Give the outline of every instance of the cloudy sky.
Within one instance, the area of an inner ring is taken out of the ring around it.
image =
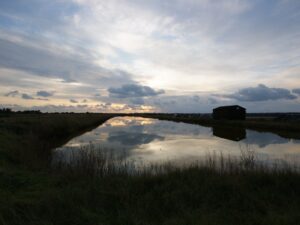
[[[300,111],[300,1],[295,0],[159,0],[9,0],[0,0],[0,107],[10,107],[14,109],[39,109],[43,111],[140,112],[210,112],[212,108],[220,105],[239,104],[247,108],[251,112]]]

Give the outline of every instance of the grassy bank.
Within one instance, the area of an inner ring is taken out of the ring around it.
[[[138,116],[157,119],[163,120],[167,120],[177,122],[181,122],[200,125],[210,127],[224,127],[233,128],[237,127],[241,128],[250,129],[263,132],[270,132],[278,134],[280,136],[287,138],[291,138],[300,139],[300,120],[292,121],[294,120],[288,121],[282,121],[270,118],[248,118],[244,121],[224,120],[216,120],[206,117],[201,117],[198,115],[194,115],[174,116],[174,114],[154,114],[148,113],[150,114],[133,114],[133,116]]]
[[[87,155],[76,167],[69,166],[51,169],[47,166],[51,157],[49,149],[63,143],[72,137],[97,126],[114,115],[85,114],[69,115],[48,114],[50,115],[34,115],[5,118],[1,118],[0,135],[1,140],[0,197],[0,224],[56,225],[123,224],[176,224],[180,225],[191,224],[299,224],[300,218],[300,174],[288,167],[281,169],[268,169],[254,165],[251,158],[242,158],[236,161],[223,160],[223,168],[221,161],[209,160],[205,164],[191,166],[184,169],[169,167],[162,173],[145,172],[133,175],[122,169],[116,169],[103,155],[91,156]],[[95,173],[95,165],[102,166],[104,173]]]
[[[47,166],[48,162],[51,157],[51,150],[65,143],[70,139],[98,126],[115,115],[111,114],[27,114],[14,114],[7,117],[0,117],[0,163],[10,163],[14,165],[26,164],[26,166],[39,168],[42,166]]]

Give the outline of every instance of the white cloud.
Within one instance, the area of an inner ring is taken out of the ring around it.
[[[71,1],[56,1],[52,3],[35,3],[30,11],[22,11],[23,7],[15,7],[8,16],[4,7],[0,11],[8,20],[19,21],[19,25],[2,26],[0,33],[0,76],[2,92],[7,93],[13,90],[18,90],[22,93],[35,93],[40,90],[57,91],[50,101],[67,102],[71,99],[88,99],[94,101],[117,101],[110,98],[105,90],[111,87],[115,88],[127,84],[149,86],[156,90],[161,89],[166,90],[166,96],[185,96],[176,98],[177,108],[170,105],[163,110],[173,110],[182,107],[193,109],[180,102],[200,93],[210,94],[231,93],[243,87],[262,83],[290,89],[299,87],[299,73],[290,70],[299,67],[300,57],[300,15],[297,11],[299,4],[296,0],[283,3],[276,1],[271,2],[235,0],[222,1],[198,0],[174,0],[170,1],[150,0],[128,0],[124,1],[112,0],[75,0]],[[201,103],[210,106],[209,95]],[[10,70],[9,74],[14,74],[13,78],[5,74],[4,70]],[[102,96],[95,99],[94,94],[100,91]],[[129,104],[126,100],[117,99],[118,102]],[[150,104],[150,99],[146,99],[145,104]],[[143,103],[140,99],[131,101]],[[50,83],[47,88],[47,79]]]

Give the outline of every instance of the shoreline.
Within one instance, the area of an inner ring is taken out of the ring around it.
[[[260,132],[268,132],[276,134],[284,138],[293,139],[300,139],[300,121],[274,121],[274,119],[259,119],[254,117],[248,118],[244,121],[232,120],[216,120],[209,118],[198,116],[199,115],[192,116],[192,114],[188,116],[182,115],[184,116],[175,117],[175,114],[152,114],[125,114],[128,116],[136,116],[155,119],[172,121],[173,122],[180,122],[192,124],[199,125],[207,127],[212,127],[235,128],[239,128],[252,130]]]

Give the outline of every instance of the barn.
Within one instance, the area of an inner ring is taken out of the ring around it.
[[[223,106],[213,109],[213,118],[217,120],[222,120],[220,119],[229,120],[245,120],[246,116],[246,110],[245,108],[238,105],[232,105],[230,106]]]

